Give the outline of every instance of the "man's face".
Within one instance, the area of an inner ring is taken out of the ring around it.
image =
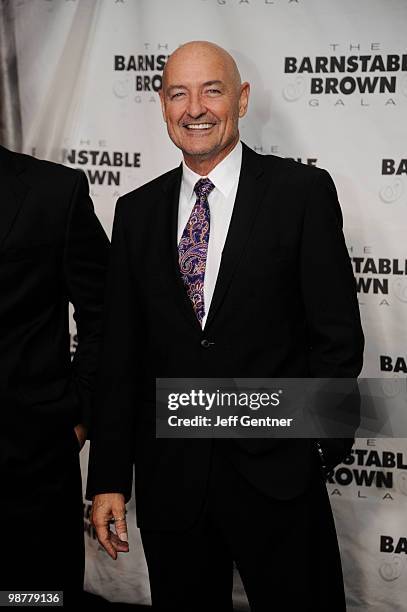
[[[160,95],[164,119],[171,139],[177,147],[181,149],[187,162],[208,160],[216,165],[234,146],[239,139],[238,121],[246,112],[248,100],[249,87],[247,83],[241,85],[236,79],[222,55],[211,49],[202,48],[184,50],[171,58],[166,69],[166,78]]]

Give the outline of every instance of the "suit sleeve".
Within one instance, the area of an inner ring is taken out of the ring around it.
[[[126,502],[130,499],[132,490],[134,442],[135,379],[137,375],[136,350],[136,312],[135,287],[132,280],[124,232],[124,223],[122,217],[122,200],[118,200],[113,227],[111,256],[107,279],[102,351],[95,405],[92,417],[90,436],[91,440],[88,473],[87,498],[91,499],[95,494],[112,492],[121,493],[125,496]]]
[[[334,184],[327,171],[319,171],[310,193],[304,218],[303,234],[301,250],[301,268],[302,290],[309,334],[309,369],[312,377],[327,379],[343,378],[341,389],[343,389],[340,407],[343,418],[342,424],[348,431],[347,438],[326,438],[319,440],[325,466],[328,471],[343,460],[350,451],[354,441],[353,435],[359,424],[360,418],[360,397],[356,379],[362,369],[363,359],[364,338],[361,325],[354,276],[342,230],[342,215]],[[325,386],[325,392],[330,390],[330,384],[335,387],[335,381],[327,382]],[[322,413],[327,410],[327,405],[320,407]]]
[[[72,372],[74,392],[78,400],[79,408],[78,421],[89,426],[91,406],[99,353],[105,279],[109,248],[109,241],[101,225],[94,212],[93,205],[89,195],[87,179],[82,172],[78,172],[69,210],[65,244],[64,271],[69,300],[73,304],[75,321],[77,325],[78,345],[72,364]]]

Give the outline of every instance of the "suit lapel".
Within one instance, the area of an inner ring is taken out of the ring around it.
[[[174,281],[175,293],[175,297],[180,307],[188,319],[195,330],[201,332],[201,327],[192,306],[181,277],[179,265],[179,257],[177,240],[178,236],[178,218],[179,198],[182,176],[182,164],[170,175],[163,187],[170,204],[170,243],[171,271]]]
[[[6,238],[10,231],[22,205],[29,187],[23,183],[19,176],[23,169],[13,165],[12,161],[13,154],[0,147],[0,177],[2,194],[0,204],[0,250]]]
[[[242,163],[238,187],[229,229],[222,255],[220,267],[211,304],[206,323],[205,330],[210,326],[227,292],[240,259],[243,254],[253,227],[256,215],[263,199],[265,190],[269,186],[270,178],[264,175],[261,157],[243,144],[243,150]]]

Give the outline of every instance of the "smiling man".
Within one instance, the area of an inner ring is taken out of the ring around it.
[[[241,83],[240,76],[233,58],[221,48],[214,45],[199,43],[191,43],[182,47],[170,57],[163,75],[163,87],[160,94],[164,117],[170,138],[183,153],[185,165],[202,176],[207,176],[236,146],[239,140],[238,119],[246,114],[250,89],[248,83]],[[207,72],[208,80],[204,81],[205,75],[202,71],[202,61],[211,66]],[[188,70],[185,71],[184,61],[188,61]]]
[[[311,440],[261,440],[155,439],[155,378],[312,377],[357,377],[362,366],[363,340],[352,270],[342,232],[342,217],[333,183],[327,172],[273,156],[259,156],[240,142],[238,122],[247,112],[250,85],[242,80],[233,58],[224,50],[209,42],[190,42],[172,53],[164,70],[161,103],[170,138],[183,153],[182,165],[118,200],[115,218],[96,418],[93,426],[87,495],[93,498],[93,520],[101,544],[113,558],[128,550],[125,504],[131,496],[134,467],[138,519],[148,566],[154,610],[232,610],[233,561],[237,565],[253,611],[287,610],[344,612],[345,608],[342,575],[335,530],[316,443]],[[351,448],[351,441],[335,440],[323,447],[325,465],[329,468],[340,462]]]

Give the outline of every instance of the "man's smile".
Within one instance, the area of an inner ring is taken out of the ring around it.
[[[215,124],[216,123],[190,123],[188,124],[184,124],[183,127],[189,130],[199,131],[203,131],[211,129]]]

